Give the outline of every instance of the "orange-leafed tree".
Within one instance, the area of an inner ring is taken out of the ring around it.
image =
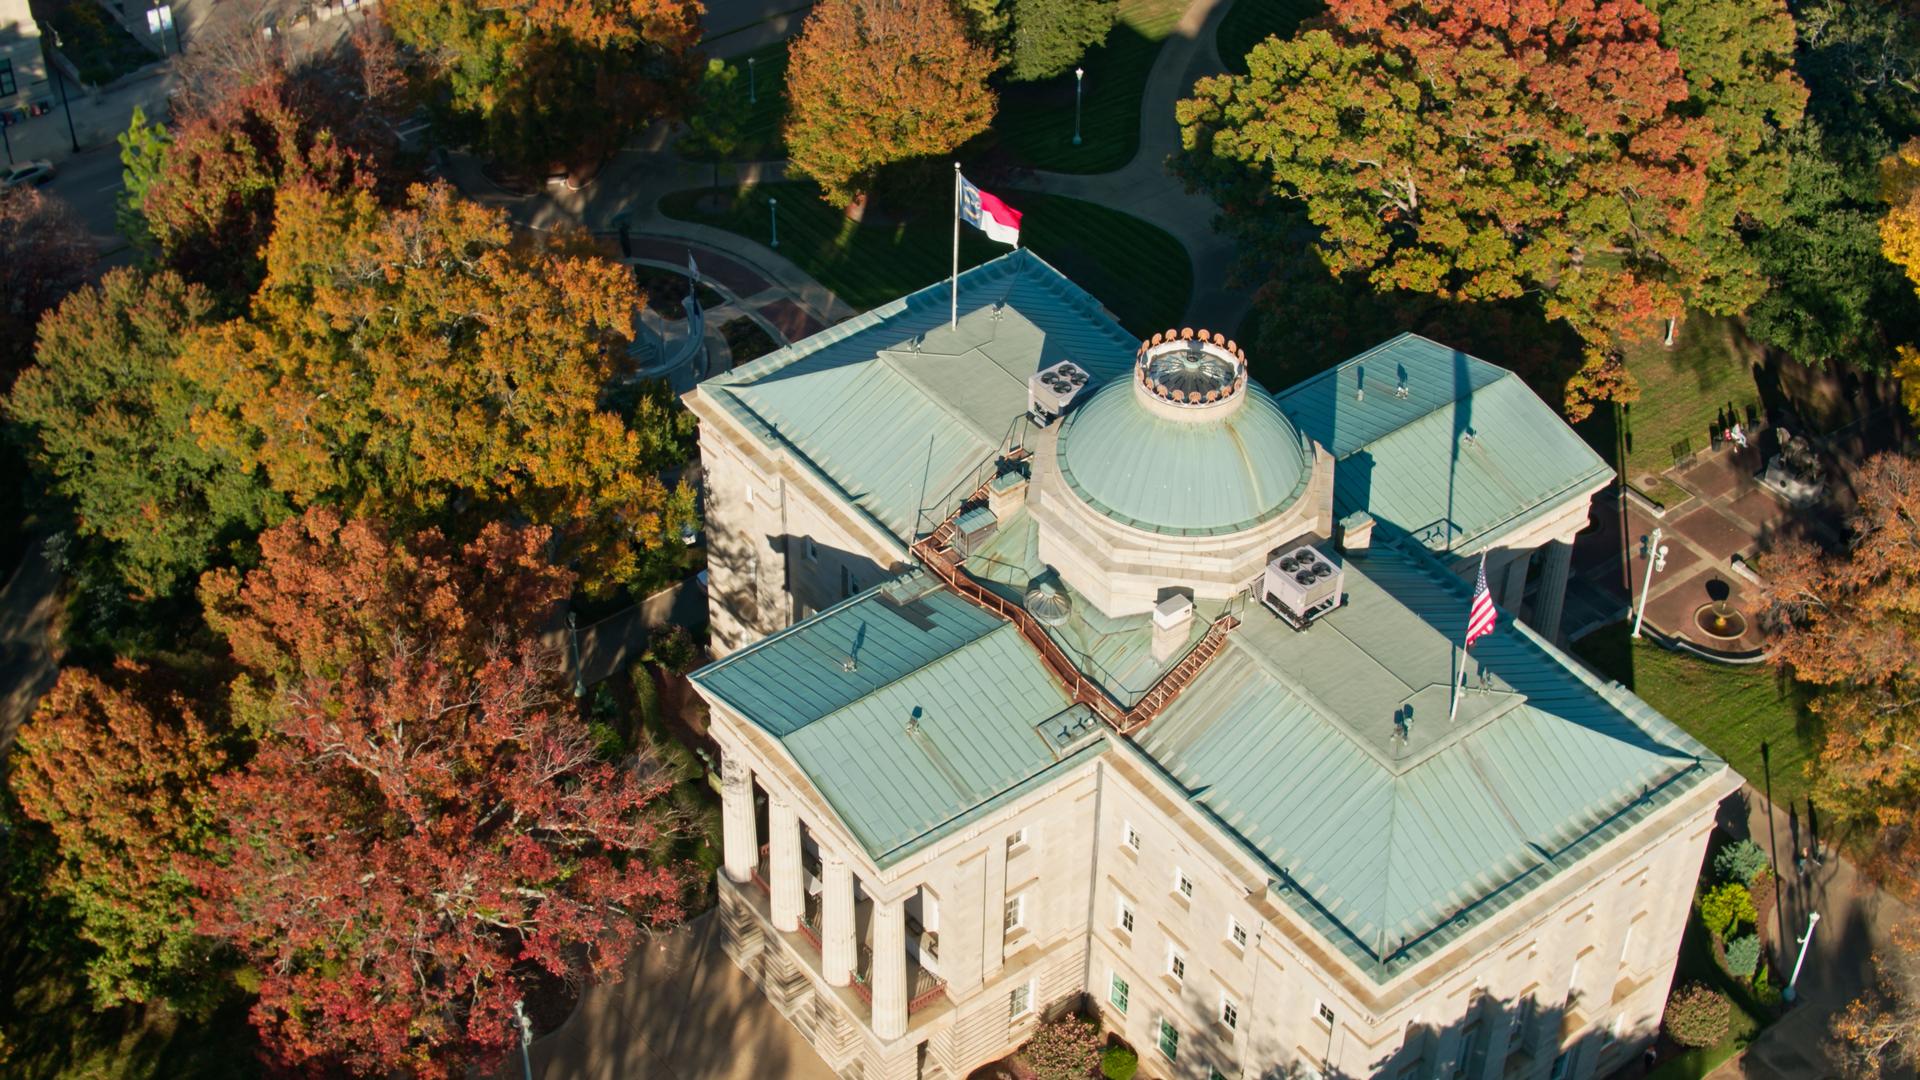
[[[535,248],[514,242],[504,215],[458,199],[446,186],[416,187],[404,207],[388,209],[364,190],[341,193],[306,186],[281,195],[264,278],[248,318],[220,327],[182,365],[213,400],[193,421],[201,439],[263,469],[270,485],[298,505],[329,504],[406,524],[455,516],[481,519],[518,517],[554,527],[564,558],[574,561],[591,589],[631,578],[643,554],[677,538],[694,520],[691,490],[664,488],[657,473],[679,451],[674,421],[656,408],[632,424],[600,404],[602,393],[621,370],[639,296],[629,271],[576,245]]]
[[[1875,980],[1866,991],[1831,1019],[1831,1028],[1846,1075],[1863,1078],[1909,1075],[1913,1065],[1920,1061],[1920,923],[1908,920],[1895,926],[1888,942],[1874,953]]]
[[[1916,288],[1920,290],[1920,138],[1908,142],[1881,164],[1881,194],[1890,206],[1880,225],[1882,250],[1886,258],[1901,268]],[[1911,415],[1920,419],[1920,348],[1910,342],[1898,345],[1893,373],[1901,382],[1903,402]]]
[[[576,168],[592,165],[617,149],[627,135],[647,121],[681,109],[696,77],[701,5],[695,0],[488,0],[389,0],[382,10],[394,34],[418,59],[418,74],[442,103],[449,128],[480,143],[492,157],[523,174],[558,165]]]
[[[264,533],[260,568],[208,579],[208,608],[254,680],[267,724],[246,768],[219,781],[216,805],[231,841],[196,867],[201,930],[238,948],[262,974],[253,1019],[268,1053],[289,1070],[451,1078],[485,1070],[512,1045],[514,1001],[542,982],[614,977],[642,934],[678,920],[691,878],[687,867],[648,854],[680,826],[656,804],[672,777],[649,760],[603,761],[567,693],[556,654],[537,635],[570,588],[570,575],[545,563],[546,529],[492,526],[474,543],[455,547],[430,530],[399,539],[373,524],[316,511]]]
[[[801,35],[790,48],[787,84],[790,106],[785,133],[793,168],[819,183],[829,203],[844,207],[870,187],[877,171],[887,164],[947,153],[986,129],[995,114],[996,98],[986,81],[996,62],[988,50],[972,42],[947,0],[824,0],[811,11]]]
[[[1569,322],[1588,343],[1589,363],[1566,387],[1568,414],[1582,417],[1597,399],[1632,396],[1632,383],[1612,355],[1616,336],[1639,332],[1684,307],[1683,283],[1701,278],[1697,234],[1712,172],[1724,158],[1725,142],[1689,98],[1689,84],[1676,51],[1661,41],[1659,21],[1639,0],[1463,0],[1332,0],[1326,20],[1289,40],[1269,40],[1248,54],[1248,75],[1205,78],[1177,109],[1185,148],[1181,169],[1191,184],[1214,191],[1230,219],[1257,224],[1274,213],[1276,200],[1301,200],[1318,231],[1318,253],[1334,274],[1365,274],[1376,288],[1429,292],[1455,301],[1480,302],[1539,294],[1549,316]]]
[[[230,764],[229,748],[205,706],[180,678],[126,660],[98,674],[79,668],[67,668],[18,734],[7,779],[25,814],[51,834],[53,859],[46,886],[66,903],[82,938],[95,948],[83,962],[93,1001],[101,1007],[166,997],[181,1005],[198,999],[213,968],[207,941],[195,933],[192,884],[183,860],[210,852],[218,835],[212,781]]]
[[[1763,560],[1765,617],[1777,630],[1775,659],[1797,678],[1820,688],[1812,706],[1824,728],[1816,779],[1821,803],[1841,816],[1877,829],[1876,867],[1884,881],[1911,896],[1920,862],[1920,555],[1920,459],[1891,453],[1873,457],[1851,477],[1859,504],[1850,521],[1849,549],[1840,555],[1826,555],[1803,541],[1789,540]]]

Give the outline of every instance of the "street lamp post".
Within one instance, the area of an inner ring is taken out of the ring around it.
[[[58,65],[50,60],[48,66],[52,69],[63,107],[69,131],[72,151],[77,154],[80,150],[65,83]],[[52,34],[56,50],[61,48],[61,41],[57,31]]]
[[[5,151],[9,165],[14,164],[14,158],[10,142],[10,136],[6,130],[9,125],[0,122],[0,144],[4,144]]]
[[[1649,536],[1644,538],[1644,556],[1647,560],[1647,567],[1644,577],[1642,590],[1637,608],[1631,637],[1640,639],[1652,577],[1656,572],[1663,570],[1669,550],[1668,546],[1661,543],[1663,536],[1662,529],[1655,527]]]
[[[1800,950],[1789,982],[1783,992],[1783,1000],[1789,1003],[1794,1001],[1797,993],[1796,986],[1811,941],[1820,916],[1817,910],[1809,913],[1807,930],[1805,935],[1799,939]]]
[[[524,1080],[533,1080],[533,1075],[531,1070],[529,1044],[531,1035],[531,1022],[524,1014],[523,1001],[517,999],[514,1003],[515,1023],[522,1053]]]
[[[1075,123],[1072,144],[1076,146],[1080,145],[1082,141],[1081,128],[1081,109],[1084,68],[1076,67],[1074,72],[1076,80],[1075,87]]]
[[[573,677],[572,691],[575,698],[584,697],[585,690],[577,630],[577,613],[569,609],[567,616],[567,623],[572,657]]]
[[[777,198],[770,197],[768,201],[770,213],[770,230],[771,234],[770,247],[778,248],[777,215]]]
[[[750,104],[757,104],[757,78],[756,69],[757,59],[749,56],[748,60],[750,83]]]

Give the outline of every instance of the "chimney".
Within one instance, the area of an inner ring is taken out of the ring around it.
[[[1340,520],[1341,534],[1340,547],[1343,552],[1350,554],[1363,554],[1369,547],[1375,521],[1366,511],[1355,511]]]
[[[1028,479],[1018,468],[1011,468],[992,479],[988,488],[988,506],[997,520],[1004,522],[1025,505],[1028,486]]]
[[[1184,649],[1188,641],[1194,610],[1191,598],[1181,593],[1174,593],[1159,602],[1154,609],[1151,652],[1155,662],[1164,662]]]

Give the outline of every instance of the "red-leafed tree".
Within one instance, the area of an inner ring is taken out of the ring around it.
[[[87,234],[65,204],[48,199],[31,187],[0,191],[0,391],[32,360],[36,323],[82,281],[94,256]]]
[[[1319,232],[1318,252],[1333,272],[1366,275],[1376,288],[1429,292],[1455,301],[1482,302],[1538,293],[1549,316],[1568,321],[1590,345],[1589,365],[1567,387],[1568,412],[1582,416],[1593,399],[1631,395],[1631,385],[1611,356],[1614,337],[1681,309],[1685,284],[1700,278],[1695,228],[1707,194],[1709,173],[1726,151],[1711,122],[1687,107],[1689,89],[1677,53],[1660,41],[1658,19],[1636,0],[1332,0],[1325,23],[1286,41],[1270,40],[1248,54],[1248,75],[1205,78],[1177,109],[1183,129],[1185,176],[1219,195],[1229,218],[1255,229],[1274,213],[1274,198],[1299,199]]]
[[[244,951],[263,974],[253,1018],[270,1052],[285,1066],[448,1077],[488,1064],[512,1043],[512,1004],[537,977],[612,977],[645,930],[678,920],[689,879],[685,869],[646,857],[670,825],[655,802],[671,779],[648,762],[605,763],[564,693],[555,655],[534,634],[570,586],[570,576],[541,562],[546,529],[495,527],[460,549],[429,531],[400,542],[363,522],[345,524],[318,510],[265,534],[263,565],[245,576],[212,576],[206,590],[213,620],[231,636],[239,660],[277,689],[260,699],[269,726],[249,767],[220,784],[218,802],[235,842],[201,868],[200,927]]]

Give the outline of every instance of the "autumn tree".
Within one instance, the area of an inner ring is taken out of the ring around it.
[[[1364,273],[1377,288],[1430,292],[1453,300],[1479,302],[1539,293],[1549,316],[1569,322],[1589,344],[1589,364],[1567,386],[1568,413],[1583,416],[1594,400],[1633,393],[1613,354],[1613,338],[1683,306],[1681,284],[1694,275],[1695,237],[1711,174],[1726,145],[1707,120],[1685,107],[1690,92],[1677,54],[1659,41],[1657,19],[1635,0],[1568,0],[1528,5],[1430,0],[1333,0],[1326,26],[1254,47],[1246,75],[1201,79],[1193,99],[1178,104],[1188,182],[1219,194],[1230,217],[1262,214],[1273,197],[1302,200],[1319,235],[1318,253],[1334,273]]]
[[[557,658],[536,636],[570,586],[570,576],[543,562],[547,530],[493,525],[474,542],[457,548],[429,530],[398,541],[374,524],[315,511],[264,535],[259,569],[209,578],[208,610],[267,695],[268,731],[246,769],[220,782],[217,806],[234,840],[199,868],[201,928],[243,950],[262,974],[254,1020],[270,1052],[287,1068],[448,1077],[483,1069],[511,1044],[512,1002],[543,978],[616,977],[628,951],[645,931],[678,920],[688,872],[643,857],[671,824],[653,803],[671,783],[651,762],[603,763],[565,693]]]
[[[83,281],[94,256],[88,235],[64,204],[48,199],[31,186],[0,191],[0,388],[6,387],[31,359],[35,327],[41,317]]]
[[[985,80],[995,64],[988,50],[971,43],[946,0],[823,0],[810,12],[803,31],[790,48],[787,81],[790,106],[785,132],[793,169],[819,182],[829,203],[844,207],[870,188],[878,170],[885,165],[949,152],[987,128],[997,104]]]
[[[404,208],[388,209],[363,190],[342,194],[304,187],[282,195],[266,260],[266,277],[247,318],[219,328],[183,365],[213,403],[193,418],[194,432],[209,446],[262,469],[271,486],[298,505],[331,504],[406,524],[458,516],[481,520],[515,517],[552,526],[592,589],[628,581],[643,554],[677,539],[695,518],[690,488],[665,489],[657,473],[678,459],[678,433],[664,423],[629,424],[600,405],[602,392],[619,372],[639,298],[630,272],[568,240],[543,250],[513,243],[504,214],[460,200],[445,186],[415,188]]]
[[[178,369],[182,351],[211,320],[212,301],[206,291],[172,272],[110,271],[100,284],[75,293],[40,324],[37,363],[19,378],[5,404],[6,413],[25,432],[28,461],[73,508],[79,534],[105,541],[117,577],[138,596],[165,596],[224,554],[230,555],[280,511],[252,469],[231,453],[199,443],[191,429],[192,417],[211,400]]]
[[[1875,979],[1865,992],[1832,1018],[1831,1029],[1846,1075],[1873,1080],[1883,1076],[1908,1075],[1915,1064],[1920,1062],[1920,925],[1911,920],[1895,925],[1889,944],[1873,953]]]
[[[536,0],[389,0],[382,8],[395,36],[417,56],[420,76],[444,105],[448,125],[480,143],[492,157],[528,175],[558,165],[579,168],[595,164],[617,149],[627,134],[653,118],[677,112],[697,73],[693,49],[700,38],[699,4],[693,0],[576,0],[567,4]]]
[[[229,751],[206,709],[175,677],[125,660],[100,674],[67,668],[18,734],[8,781],[25,814],[51,831],[56,857],[46,886],[66,903],[82,938],[95,948],[83,963],[94,1002],[99,1008],[165,997],[183,1004],[197,999],[211,970],[209,943],[195,933],[192,908],[193,888],[182,860],[207,853],[218,835],[211,780],[229,766]]]
[[[377,171],[367,155],[346,144],[320,118],[316,99],[281,72],[270,71],[257,83],[244,87],[181,124],[161,150],[161,159],[138,204],[146,229],[163,260],[189,277],[240,298],[253,290],[263,274],[261,255],[272,230],[277,193],[297,183],[334,191],[365,190],[373,187]]]
[[[1849,522],[1849,550],[1830,557],[1804,541],[1787,539],[1762,562],[1764,618],[1776,631],[1774,661],[1820,691],[1810,706],[1822,722],[1823,736],[1815,777],[1821,805],[1844,819],[1872,825],[1877,839],[1876,868],[1884,880],[1911,896],[1914,870],[1920,866],[1920,701],[1920,459],[1884,453],[1871,459],[1851,477],[1859,505]]]
[[[1115,23],[1119,0],[1009,0],[1011,29],[1009,39],[1007,71],[1011,79],[1025,81],[1045,79],[1070,71],[1088,49],[1103,42]]]

